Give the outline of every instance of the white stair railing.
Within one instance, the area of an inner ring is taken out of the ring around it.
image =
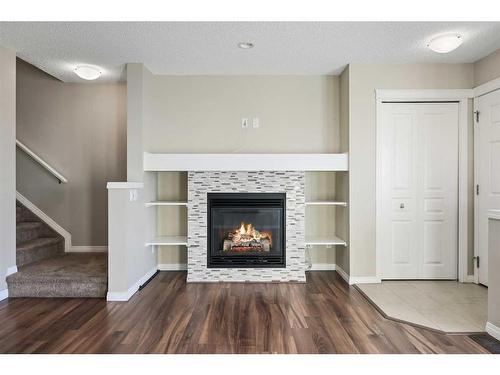
[[[23,143],[16,139],[16,146],[18,147],[23,151],[35,161],[38,163],[58,179],[59,183],[67,183],[68,181],[65,177],[51,166],[35,153],[25,145]]]

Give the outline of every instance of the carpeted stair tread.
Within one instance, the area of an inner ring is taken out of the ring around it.
[[[43,223],[42,223],[38,221],[23,221],[25,222],[20,222],[16,224],[16,229],[21,230],[26,230],[39,228],[43,226]]]
[[[99,253],[67,253],[50,258],[44,259],[20,268],[18,272],[7,277],[7,282],[9,286],[9,296],[16,297],[105,297],[107,289],[107,254]]]
[[[16,252],[16,263],[18,267],[25,266],[38,261],[56,256],[64,252],[64,239],[57,237],[44,237],[40,238],[37,238],[18,244]]]
[[[43,246],[47,246],[60,243],[63,241],[61,238],[53,237],[41,237],[43,238],[38,238],[21,243],[17,245],[17,251],[24,251]]]
[[[19,244],[40,237],[44,235],[51,235],[45,231],[44,224],[38,221],[28,221],[26,222],[20,222],[16,224],[16,243]]]

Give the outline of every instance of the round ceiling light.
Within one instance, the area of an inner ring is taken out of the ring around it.
[[[254,47],[254,44],[250,42],[241,42],[237,44],[240,49],[250,49]]]
[[[430,40],[426,46],[435,52],[440,53],[447,53],[453,51],[461,45],[463,41],[462,37],[458,34],[452,33],[453,34],[448,34],[437,36]]]
[[[75,74],[79,76],[81,78],[85,80],[94,80],[100,77],[102,73],[100,69],[98,67],[87,65],[78,65],[74,70]]]

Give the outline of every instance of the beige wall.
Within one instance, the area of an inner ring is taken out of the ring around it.
[[[146,152],[206,152],[237,153],[288,152],[296,153],[307,152],[335,152],[338,146],[338,77],[330,76],[154,76],[151,88],[149,116],[145,124],[144,143]],[[240,122],[244,118],[260,117],[260,129],[241,129]]]
[[[485,83],[489,81],[500,77],[500,50],[498,50],[493,53],[485,57],[474,63],[474,87]]]
[[[0,293],[5,293],[7,286],[5,281],[6,273],[8,268],[16,265],[16,220],[15,197],[15,133],[16,115],[15,111],[16,105],[16,61],[15,52],[4,48],[0,46],[0,164]]]
[[[349,99],[350,115],[349,122],[350,180],[350,188],[349,195],[356,198],[350,199],[350,271],[352,276],[376,276],[375,241],[375,212],[376,140],[375,89],[438,89],[473,88],[473,64],[419,64],[397,65],[368,65],[350,64],[349,69]]]
[[[144,144],[145,150],[150,152],[243,153],[306,153],[337,152],[339,148],[339,78],[334,76],[153,76],[146,94],[149,99],[145,113]],[[157,230],[160,235],[187,233],[185,207],[158,208]],[[335,219],[335,209],[331,208],[308,208],[307,233],[323,234],[334,233]],[[161,173],[158,180],[158,194],[160,199],[182,199],[186,192],[186,175],[179,173]],[[325,195],[335,197],[335,181],[333,176],[308,174],[308,193],[311,197]],[[186,251],[184,247],[165,247],[160,249],[158,259],[159,264],[185,263]],[[335,263],[335,248],[314,247],[310,251],[313,263]],[[243,117],[250,119],[257,116],[260,120],[260,128],[241,129],[240,122]]]
[[[348,246],[344,248],[337,248],[336,261],[337,266],[348,274],[350,273],[349,256],[350,250],[349,246],[350,240],[349,222],[350,218],[349,212],[350,208],[349,195],[349,172],[337,173],[336,182],[336,193],[337,199],[348,202],[348,208],[340,208],[336,210],[336,228],[338,236],[346,241]],[[340,93],[339,97],[340,101],[340,127],[339,131],[340,135],[339,139],[340,143],[339,152],[349,152],[349,110],[350,106],[349,101],[349,67],[345,68],[340,77]]]
[[[126,88],[124,84],[64,83],[57,80],[25,62],[18,60],[17,91],[17,137],[68,179],[68,184],[58,184],[55,178],[19,150],[17,152],[17,189],[58,223],[72,234],[73,246],[101,246],[107,244],[107,201],[106,182],[111,181],[124,181],[126,174]]]

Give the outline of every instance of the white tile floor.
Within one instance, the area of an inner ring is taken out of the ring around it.
[[[357,285],[385,314],[391,317],[425,326],[447,332],[479,332],[484,331],[487,318],[487,288],[473,284],[466,284],[450,281],[385,281],[379,284],[361,284]]]

